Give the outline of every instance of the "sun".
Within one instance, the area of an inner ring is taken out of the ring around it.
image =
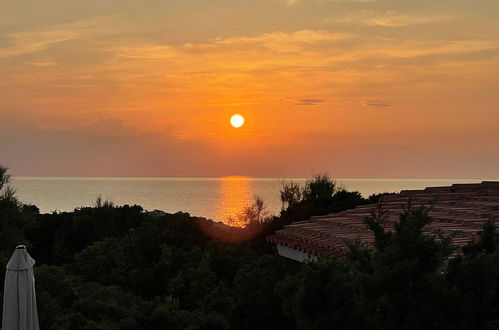
[[[243,126],[245,122],[245,120],[243,116],[239,114],[235,114],[231,116],[230,121],[231,125],[236,128],[239,128]]]

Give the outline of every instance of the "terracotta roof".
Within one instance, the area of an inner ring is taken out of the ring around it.
[[[452,243],[457,246],[462,246],[472,240],[476,240],[483,224],[491,217],[499,218],[499,182],[486,181],[476,184],[456,184],[444,187],[429,187],[423,190],[405,190],[397,194],[384,196],[380,203],[360,206],[356,208],[337,213],[313,217],[306,221],[298,221],[286,226],[267,238],[270,242],[313,255],[326,258],[344,256],[348,251],[347,242],[357,241],[366,246],[373,246],[374,236],[364,223],[364,218],[370,215],[380,207],[388,212],[385,224],[386,230],[391,230],[409,201],[414,206],[422,206],[431,207],[430,215],[434,221],[424,228],[424,232],[432,235],[445,234],[452,235]]]

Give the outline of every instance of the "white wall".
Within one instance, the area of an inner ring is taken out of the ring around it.
[[[304,252],[293,249],[277,244],[277,247],[279,255],[288,258],[301,262],[308,261],[317,261],[318,259],[317,257]]]

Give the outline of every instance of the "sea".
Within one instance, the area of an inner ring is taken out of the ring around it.
[[[11,185],[15,190],[17,198],[22,202],[36,205],[42,213],[72,211],[76,208],[94,205],[99,196],[118,205],[140,205],[146,210],[161,210],[169,213],[184,212],[218,221],[226,222],[237,217],[243,210],[253,202],[255,196],[261,197],[269,213],[278,215],[281,209],[280,192],[283,180],[305,184],[306,178],[263,178],[241,177],[48,177],[14,176]],[[390,179],[368,178],[341,178],[336,180],[338,186],[351,190],[359,191],[365,198],[374,193],[391,192],[398,192],[405,189],[420,189],[431,186],[443,186],[455,183],[470,183],[481,182],[483,179]]]

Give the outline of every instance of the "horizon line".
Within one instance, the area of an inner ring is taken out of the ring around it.
[[[283,180],[292,179],[297,179],[304,180],[312,178],[314,176],[257,176],[239,175],[211,176],[207,175],[203,176],[170,175],[161,176],[155,175],[129,175],[125,176],[115,175],[19,175],[11,174],[12,179],[19,178],[61,179],[73,179],[77,178],[86,179],[103,179],[107,178],[112,179],[124,179],[128,178],[133,179],[186,179],[190,178],[209,179],[237,178],[260,179],[279,179]],[[452,178],[446,177],[424,177],[420,178],[414,177],[365,177],[361,176],[357,177],[337,177],[329,176],[334,180],[393,180],[426,181],[430,180],[435,181],[450,181],[455,180],[478,181],[499,181],[499,178],[479,178],[457,177]]]

